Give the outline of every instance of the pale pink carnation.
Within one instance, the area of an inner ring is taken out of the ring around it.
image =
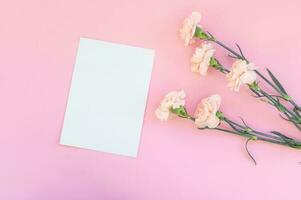
[[[218,95],[216,94],[204,99],[198,104],[195,114],[195,124],[196,124],[198,128],[207,128],[205,127],[211,128],[215,128],[219,125],[220,121],[220,120],[216,115],[216,114],[220,107],[221,101],[221,97]]]
[[[192,12],[192,13],[189,17],[185,18],[185,19],[182,26],[180,30],[180,36],[183,41],[184,39],[184,45],[187,46],[190,44],[194,43],[194,39],[193,39],[195,32],[197,26],[201,19],[201,14],[197,12]]]
[[[192,72],[195,72],[200,74],[201,75],[206,75],[209,67],[210,65],[210,60],[213,56],[215,51],[212,44],[210,43],[202,43],[200,46],[195,49],[195,53],[193,55],[191,59],[191,68]]]
[[[185,93],[182,89],[181,91],[173,91],[168,93],[161,102],[159,107],[156,109],[155,113],[158,119],[162,120],[160,121],[165,121],[169,119],[171,117],[175,115],[175,114],[171,112],[171,109],[175,109],[185,105]]]
[[[244,84],[252,84],[255,80],[256,82],[256,74],[254,70],[258,68],[252,63],[248,63],[244,60],[239,60],[241,59],[237,60],[232,64],[232,66],[231,71],[228,73],[226,77],[227,77],[228,85],[231,89],[235,91],[239,91],[240,86]]]

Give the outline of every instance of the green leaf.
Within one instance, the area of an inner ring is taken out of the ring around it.
[[[279,132],[276,131],[272,131],[270,132],[282,138],[283,139],[292,139],[288,137]]]
[[[245,149],[247,152],[250,158],[251,158],[255,165],[257,165],[257,163],[255,159],[250,152],[248,148],[248,144],[250,140],[254,140],[251,138],[247,139],[247,140],[245,144]]]
[[[285,94],[285,96],[282,96],[286,99],[290,97],[288,95],[284,88],[278,80],[268,68],[266,69],[270,76],[273,81],[283,94]]]
[[[295,148],[300,149],[301,147],[301,143],[291,138],[284,135],[279,132],[275,131],[271,131],[271,133],[272,133],[279,136],[279,138],[280,136],[282,140],[287,143],[287,145],[293,148]]]

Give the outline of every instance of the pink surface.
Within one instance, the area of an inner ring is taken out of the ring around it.
[[[301,102],[300,87],[301,42],[300,11],[301,2],[297,0],[279,1],[202,0],[144,1],[139,0],[127,1],[119,0],[103,1],[18,0],[1,1],[0,12],[0,91],[1,95],[0,106],[0,159],[0,199],[11,200],[87,200],[111,199],[146,200],[162,199],[166,200],[221,199],[298,199],[300,195],[301,155],[299,151],[260,142],[250,144],[250,149],[259,163],[255,168],[244,150],[244,142],[241,138],[212,131],[198,132],[190,122],[178,119],[165,123],[159,122],[154,115],[154,110],[163,95],[170,90],[183,89],[187,92],[188,109],[191,113],[200,99],[212,93],[220,93],[223,98],[222,110],[238,120],[238,116],[243,117],[249,124],[266,131],[273,127],[301,140],[301,135],[290,125],[279,118],[273,108],[257,101],[244,88],[240,94],[234,93],[225,87],[225,78],[215,71],[205,78],[192,74],[189,67],[189,60],[193,51],[192,47],[184,48],[179,38],[178,31],[184,17],[194,10],[201,11],[203,15],[202,24],[219,38],[229,44],[237,42],[242,46],[247,56],[260,67],[269,66],[282,81],[290,93],[297,101]],[[156,55],[138,158],[134,159],[93,151],[62,146],[58,145],[78,42],[80,36],[156,49]],[[221,53],[217,53],[223,62],[229,64],[231,60]]]

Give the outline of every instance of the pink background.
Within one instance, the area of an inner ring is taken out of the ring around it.
[[[251,143],[250,150],[258,162],[258,166],[254,166],[244,150],[244,140],[238,137],[211,131],[197,131],[191,122],[179,119],[164,123],[158,121],[154,115],[154,111],[164,93],[176,89],[184,89],[187,93],[188,108],[191,113],[200,99],[215,92],[223,96],[222,110],[237,121],[241,115],[250,125],[266,131],[272,129],[283,131],[292,136],[301,139],[301,135],[292,126],[280,119],[273,108],[257,101],[249,95],[249,91],[242,89],[240,93],[233,93],[225,86],[226,82],[223,76],[216,71],[203,78],[190,72],[189,61],[193,51],[193,47],[184,48],[179,38],[178,30],[184,17],[194,10],[201,11],[203,15],[202,24],[220,39],[231,45],[236,41],[243,47],[245,54],[263,70],[267,65],[278,76],[290,93],[297,101],[301,102],[299,83],[300,79],[301,49],[300,0],[274,1],[254,0],[250,1],[232,0],[175,0],[169,1],[113,0],[107,1],[101,0],[69,1],[51,0],[1,0],[0,15],[0,135],[0,199],[13,200],[51,200],[55,199],[70,200],[98,200],[102,199],[119,200],[147,200],[162,199],[166,200],[209,199],[296,199],[300,197],[301,155],[300,151],[261,142]],[[156,55],[138,158],[134,159],[105,153],[62,146],[58,144],[78,42],[80,36],[156,49]],[[225,56],[223,50],[216,54],[225,64],[230,64],[231,60]]]

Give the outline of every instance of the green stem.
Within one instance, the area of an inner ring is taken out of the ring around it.
[[[245,60],[248,62],[250,62],[244,57],[243,57],[239,54],[227,46],[223,43],[219,41],[214,38],[212,38],[208,39],[208,40],[213,42],[217,44],[227,50],[238,58],[238,59]]]
[[[247,124],[242,125],[233,121],[222,115],[222,116],[221,120],[227,123],[233,130],[232,132],[235,132],[240,135],[246,137],[252,138],[253,135],[254,137],[255,135],[256,139],[273,143],[278,144],[280,144],[294,148],[301,148],[301,142],[291,138],[288,139],[290,140],[284,140],[283,137],[287,138],[289,138],[282,134],[281,133],[282,137],[271,135],[261,132],[254,130],[246,125]],[[275,132],[271,132],[274,133],[275,135]]]
[[[253,130],[251,131],[261,136],[266,137],[277,140],[281,140],[279,141],[283,140],[281,138],[277,136],[271,135],[257,131]],[[248,127],[244,126],[233,121],[229,119],[227,119],[229,122],[239,127],[240,128],[245,129],[250,127]]]
[[[258,75],[269,85],[282,96],[283,94],[278,88],[276,85],[271,82],[262,74],[257,70],[254,70],[257,75]]]
[[[301,131],[300,121],[300,117],[290,110],[285,106],[278,101],[276,100],[270,95],[261,89],[260,89],[259,93],[260,93],[268,99],[272,104],[273,105],[282,113],[287,117],[288,117],[288,120],[294,124],[298,129],[299,130]]]
[[[288,146],[285,142],[277,141],[279,140],[274,140],[258,136],[257,135],[257,140],[259,140],[272,143],[277,144],[283,145],[284,146]],[[221,131],[234,134],[238,135],[243,137],[250,138],[250,137],[246,135],[242,135],[242,134],[236,131],[233,131],[221,128],[215,127],[217,128],[212,128],[212,129]]]
[[[293,100],[289,100],[289,102],[293,105],[296,110],[300,112],[301,111],[301,107],[296,104]],[[298,115],[300,114],[299,112]]]
[[[212,130],[217,130],[237,135],[254,140],[259,140],[272,143],[299,149],[300,147],[301,149],[301,142],[298,141],[294,139],[290,138],[290,140],[285,140],[282,138],[277,136],[271,135],[254,130],[249,127],[240,124],[235,122],[224,116],[222,112],[218,111],[220,120],[226,122],[233,130],[218,127],[214,128],[207,128],[209,127],[203,128],[199,128],[200,130],[207,129]],[[195,118],[187,114],[186,120],[187,119],[194,121],[195,121]],[[293,143],[294,145],[291,144]]]

